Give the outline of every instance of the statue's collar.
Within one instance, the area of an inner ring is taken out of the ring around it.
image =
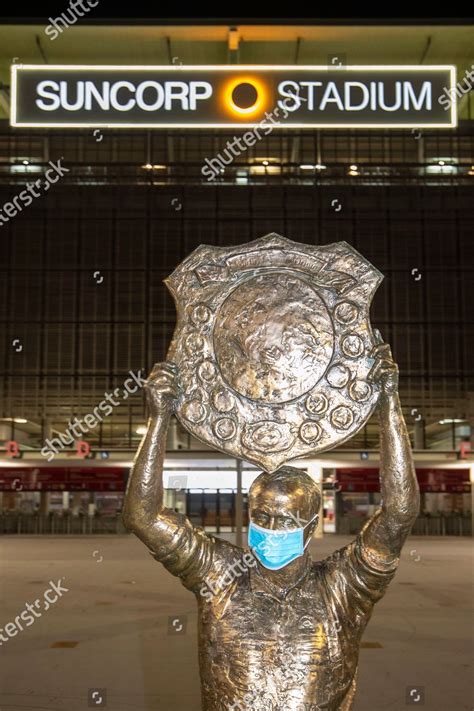
[[[283,586],[277,585],[272,582],[266,574],[262,573],[258,564],[251,568],[249,577],[250,587],[253,593],[272,597],[279,601],[284,600],[291,591],[301,585],[305,580],[311,569],[312,561],[307,551],[304,555],[305,561],[303,569],[299,576],[290,584]]]

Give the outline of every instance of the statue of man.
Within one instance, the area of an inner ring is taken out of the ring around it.
[[[375,604],[383,596],[397,569],[401,549],[419,512],[419,492],[408,435],[398,396],[398,371],[388,344],[375,345],[372,378],[381,384],[379,403],[381,462],[381,504],[354,541],[322,561],[312,562],[307,547],[317,524],[321,495],[314,480],[298,468],[284,467],[273,473],[263,472],[254,480],[249,493],[249,552],[194,526],[186,517],[164,507],[162,475],[167,429],[179,389],[179,374],[172,363],[156,364],[147,382],[147,395],[151,417],[129,480],[124,509],[124,524],[146,544],[153,556],[197,596],[198,607],[199,653],[203,710],[208,711],[319,711],[350,711],[355,691],[360,641]]]

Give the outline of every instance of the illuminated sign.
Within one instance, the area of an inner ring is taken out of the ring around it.
[[[455,68],[451,66],[351,66],[344,67],[310,66],[90,66],[12,65],[11,126],[37,127],[210,128],[242,128],[267,125],[284,128],[429,128],[457,126],[456,101],[446,101],[446,96],[452,96],[456,82]]]

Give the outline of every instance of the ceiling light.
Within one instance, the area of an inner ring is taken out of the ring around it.
[[[229,28],[228,41],[228,47],[230,51],[237,51],[239,47],[239,32],[236,27]]]
[[[429,174],[443,174],[441,175],[457,174],[460,168],[458,159],[448,156],[442,157],[433,157],[430,161],[431,164],[426,167],[426,172]]]
[[[146,434],[147,430],[147,428],[145,425],[141,425],[143,426],[140,426],[135,430],[137,435],[142,435]]]

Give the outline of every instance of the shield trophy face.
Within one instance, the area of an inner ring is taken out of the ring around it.
[[[176,301],[178,320],[167,358],[179,367],[181,391],[175,413],[187,430],[207,444],[230,455],[247,460],[270,472],[292,459],[330,449],[349,439],[367,422],[377,403],[379,386],[366,380],[374,360],[369,355],[375,343],[369,320],[370,303],[383,275],[348,244],[343,242],[317,247],[293,242],[274,233],[249,243],[232,247],[199,246],[165,281]]]

